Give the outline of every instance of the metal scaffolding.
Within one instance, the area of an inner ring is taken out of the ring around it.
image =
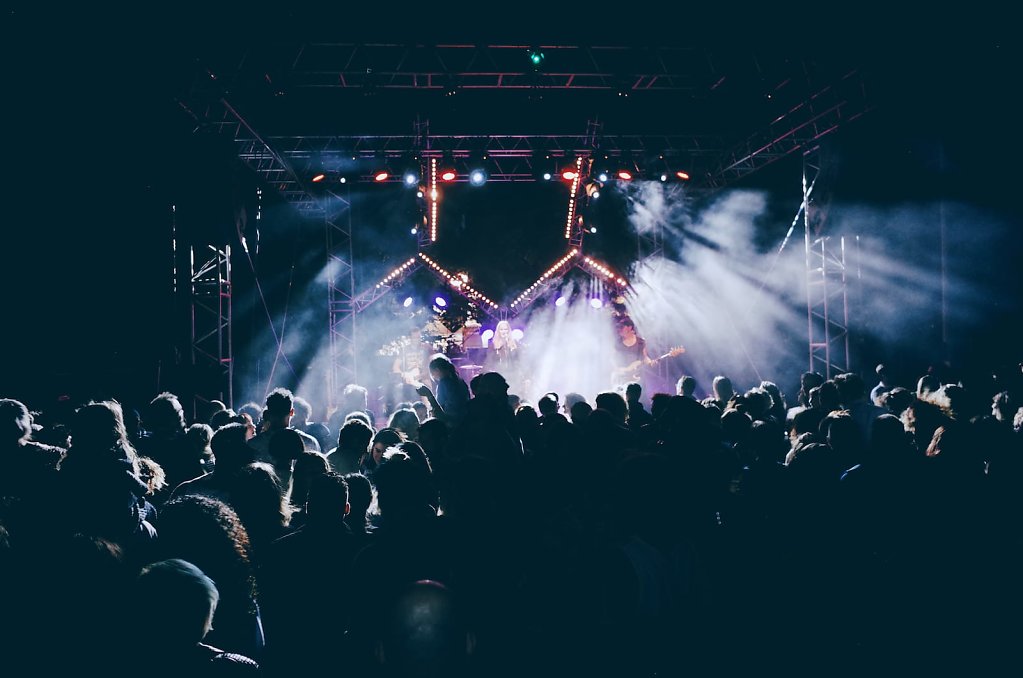
[[[190,247],[191,356],[194,376],[192,416],[196,416],[200,407],[215,399],[223,402],[229,407],[233,407],[233,381],[232,302],[231,251],[230,245],[219,247],[208,245],[197,251],[196,247]]]
[[[330,363],[327,375],[328,404],[332,405],[338,402],[341,392],[345,385],[356,382],[358,370],[355,342],[355,274],[353,265],[352,238],[352,215],[350,199],[331,193],[322,203],[326,235],[328,294],[329,352]]]
[[[829,379],[836,375],[850,370],[850,345],[848,291],[848,258],[846,237],[835,237],[824,234],[826,215],[815,203],[811,195],[821,172],[819,153],[815,152],[804,156],[803,171],[803,210],[806,275],[809,362],[809,371],[819,372]]]

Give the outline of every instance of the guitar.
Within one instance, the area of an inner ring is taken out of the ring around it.
[[[617,384],[632,381],[640,381],[640,376],[637,371],[644,365],[652,366],[664,359],[677,356],[686,352],[685,348],[681,346],[675,346],[665,353],[648,361],[642,359],[638,359],[624,366],[614,369],[611,374],[611,382]]]

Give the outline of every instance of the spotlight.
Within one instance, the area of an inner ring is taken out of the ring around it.
[[[663,172],[660,176],[660,181],[662,182],[666,182],[668,177],[667,178],[667,174],[663,174]]]
[[[415,236],[418,232],[418,228],[414,226],[410,229],[410,233]]]
[[[524,332],[520,329],[513,329],[511,332],[511,336],[517,341],[522,341],[524,337]]]
[[[591,197],[595,199],[600,197],[600,193],[599,190],[594,190],[592,193]]]
[[[448,169],[450,170],[445,170],[440,174],[440,178],[444,181],[450,182],[454,180],[457,175],[455,171]]]
[[[471,171],[469,178],[471,184],[475,186],[480,186],[484,184],[487,180],[487,176],[485,171],[481,169],[475,169]]]
[[[589,229],[592,234],[596,234],[597,232],[597,228],[594,226],[593,226]]]
[[[690,175],[686,172],[682,171],[677,171],[675,174],[678,179],[683,180],[688,180],[690,179]]]
[[[435,299],[435,304],[439,307],[444,308],[448,305],[446,299],[438,295]]]
[[[412,297],[408,297],[404,300],[403,305],[404,308],[409,308],[414,302],[414,301]]]
[[[567,301],[566,297],[562,296],[560,296],[556,299],[555,304],[557,307],[561,307],[565,305]]]
[[[633,177],[632,173],[627,170],[622,169],[617,172],[617,176],[620,180],[627,181],[632,181]]]
[[[542,64],[545,58],[544,54],[539,47],[533,47],[528,52],[528,57],[530,62],[534,68],[539,68]]]
[[[484,347],[486,347],[493,338],[495,333],[493,329],[487,329],[482,332],[481,337]]]
[[[418,198],[422,198],[424,197],[424,193],[422,190],[418,190],[416,194],[417,199]]]
[[[542,176],[545,181],[548,181],[552,179],[552,174],[549,172],[544,172]]]
[[[386,171],[380,171],[374,174],[374,180],[377,182],[383,182],[387,180],[390,174]]]
[[[602,299],[594,297],[590,301],[591,308],[598,309],[602,308],[603,304]]]
[[[315,183],[317,183],[321,182],[325,179],[326,175],[322,173],[319,173],[312,177],[311,181]]]
[[[407,187],[411,187],[418,184],[419,178],[416,172],[411,171],[407,171],[404,175],[404,182]]]
[[[606,172],[600,172],[598,176],[598,180],[603,183],[608,181],[608,176]]]
[[[572,181],[576,179],[578,173],[573,169],[565,169],[561,174],[562,178],[568,181]]]
[[[347,178],[345,176],[341,176],[339,179],[339,183],[344,184],[348,183],[347,182]]]

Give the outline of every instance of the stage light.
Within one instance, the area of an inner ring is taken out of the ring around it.
[[[441,308],[445,308],[447,305],[447,300],[440,296],[435,297],[435,304]]]
[[[552,174],[549,172],[544,172],[542,176],[544,180],[548,181],[552,179]]]
[[[410,231],[412,235],[416,235],[418,232],[418,228],[416,227],[412,227],[410,230]]]
[[[627,170],[620,170],[617,172],[617,176],[620,180],[627,181],[632,181],[633,177],[632,173]]]
[[[315,183],[318,183],[323,181],[326,177],[326,175],[322,173],[319,173],[312,177],[311,181]]]
[[[513,329],[511,332],[511,336],[517,341],[522,341],[524,337],[524,332],[520,329]]]
[[[600,172],[598,176],[598,180],[603,183],[603,182],[607,182],[609,177],[608,176],[606,172]]]
[[[454,170],[445,170],[440,174],[440,178],[444,181],[448,181],[448,182],[452,181],[456,178],[457,174]]]
[[[419,180],[417,173],[411,171],[407,171],[404,175],[404,182],[407,187],[411,187],[417,185]]]
[[[404,300],[403,305],[404,308],[409,308],[414,302],[414,301],[412,297],[408,297]]]
[[[591,308],[598,309],[603,307],[603,301],[599,298],[592,298],[590,301]]]
[[[690,175],[686,172],[682,171],[677,171],[675,174],[678,179],[683,180],[688,180],[690,179]]]
[[[544,54],[539,47],[533,47],[528,52],[528,57],[530,62],[534,68],[539,68],[542,64],[545,58]]]
[[[599,190],[594,190],[592,193],[591,197],[595,199],[600,197],[600,193]]]
[[[347,182],[347,178],[345,176],[341,176],[339,179],[339,183],[344,184],[348,183]]]
[[[667,178],[667,174],[663,174],[663,172],[660,176],[660,181],[662,182],[666,182],[668,177]]]
[[[416,194],[417,198],[422,198],[424,197],[424,193],[422,190],[418,190]]]
[[[487,329],[482,332],[481,337],[484,347],[486,347],[493,338],[495,334],[494,329]]]
[[[560,296],[556,299],[555,304],[557,307],[561,307],[565,305],[567,301],[566,297],[562,296]]]
[[[380,171],[374,174],[374,180],[377,182],[383,182],[387,180],[389,176],[389,173],[385,171]]]
[[[481,169],[475,169],[471,171],[469,178],[472,185],[476,186],[480,186],[484,184],[487,180],[487,176],[485,171]]]
[[[590,232],[593,234],[597,233],[597,229],[594,225],[590,228]]]
[[[565,169],[561,174],[562,178],[568,181],[572,181],[576,179],[579,173],[574,169]]]

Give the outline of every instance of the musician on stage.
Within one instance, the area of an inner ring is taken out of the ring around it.
[[[630,382],[643,382],[643,373],[664,358],[673,357],[685,352],[684,348],[680,346],[674,347],[663,355],[653,358],[648,355],[646,341],[637,334],[634,322],[629,318],[625,318],[618,323],[618,329],[619,340],[615,345],[615,366],[612,372],[611,379],[613,387],[623,387]]]
[[[497,367],[503,367],[506,369],[511,366],[514,359],[518,357],[517,353],[519,346],[517,341],[512,334],[510,323],[506,320],[502,320],[497,323],[492,344]],[[499,369],[496,371],[503,371]]]

